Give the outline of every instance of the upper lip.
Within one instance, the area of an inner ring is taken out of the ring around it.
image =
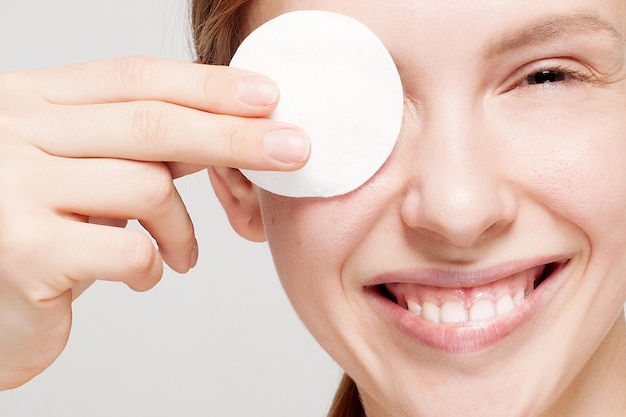
[[[416,267],[382,273],[377,275],[366,283],[366,287],[394,283],[404,283],[446,288],[463,288],[476,287],[489,284],[527,270],[541,266],[564,263],[571,259],[571,256],[556,255],[530,258],[505,262],[482,268],[474,269],[453,267],[445,268],[424,268]]]

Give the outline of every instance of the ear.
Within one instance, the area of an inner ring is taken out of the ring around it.
[[[231,225],[236,232],[243,237],[251,241],[260,242],[266,240],[262,218],[260,204],[255,188],[249,180],[237,169],[222,167],[209,167],[208,170],[211,182],[217,197],[225,210]]]

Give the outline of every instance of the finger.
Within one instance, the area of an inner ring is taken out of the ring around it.
[[[76,300],[79,296],[83,294],[95,281],[81,281],[83,282],[78,282],[71,290],[72,297],[72,301]]]
[[[154,286],[160,280],[163,270],[163,263],[161,257],[148,236],[143,232],[115,227],[97,225],[75,221],[54,215],[24,209],[25,217],[15,219],[9,224],[4,225],[6,233],[5,240],[10,239],[11,251],[2,251],[3,271],[10,273],[2,286],[11,286],[16,293],[22,293],[23,299],[34,305],[46,300],[52,300],[76,286],[81,290],[83,283],[100,279],[127,283],[133,289],[146,290]],[[17,270],[19,275],[11,277]]]
[[[77,286],[81,291],[84,282],[99,280],[122,282],[137,291],[146,291],[155,286],[161,279],[163,272],[163,265],[161,257],[147,235],[139,231],[70,221],[63,221],[58,224],[57,235],[61,237],[62,245],[57,245],[56,260],[64,260],[60,266],[62,276],[67,277],[68,282],[72,282],[71,287]]]
[[[172,178],[177,179],[189,175],[196,173],[207,168],[207,166],[202,165],[182,163],[172,162],[167,162],[166,164],[172,176]]]
[[[87,222],[93,224],[123,228],[127,226],[128,222],[126,219],[119,219],[99,217],[91,217],[91,216],[87,218]]]
[[[50,154],[69,157],[104,157],[150,161],[182,162],[206,166],[223,166],[263,170],[294,170],[303,166],[310,154],[310,142],[306,134],[295,126],[266,119],[248,118],[214,114],[167,103],[155,102],[128,103],[76,106],[60,106],[40,117],[46,117],[46,130],[32,135],[34,144]]]
[[[99,218],[108,220],[99,222],[117,226],[121,224],[114,219],[138,219],[156,241],[164,261],[174,270],[182,273],[186,272],[193,266],[195,253],[197,249],[193,226],[185,206],[173,183],[169,169],[162,163],[140,163],[126,160],[88,159],[55,159],[53,171],[57,185],[53,193],[40,192],[46,204],[55,207],[58,211],[86,216],[97,222]]]
[[[59,104],[88,104],[122,102],[146,100],[164,101],[215,113],[230,114],[245,116],[266,116],[273,110],[278,101],[279,93],[276,83],[264,76],[249,71],[222,66],[213,66],[178,62],[159,58],[141,57],[128,57],[119,59],[91,62],[65,67],[31,72],[28,80],[49,102]]]

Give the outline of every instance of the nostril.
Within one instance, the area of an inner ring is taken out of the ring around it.
[[[516,219],[519,203],[516,192],[500,174],[489,166],[474,167],[467,159],[472,155],[465,155],[465,159],[460,156],[455,160],[462,160],[454,166],[454,159],[436,168],[426,163],[421,169],[419,181],[407,190],[400,207],[403,224],[430,239],[434,238],[459,248],[467,248],[507,232]]]

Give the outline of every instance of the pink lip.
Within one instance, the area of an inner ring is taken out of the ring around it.
[[[447,269],[430,268],[424,269],[417,268],[391,272],[378,275],[371,280],[367,281],[364,285],[369,287],[393,282],[400,283],[409,283],[435,287],[450,288],[464,288],[475,287],[488,284],[535,267],[552,263],[560,263],[565,262],[571,257],[557,256],[543,257],[509,262],[477,270]]]
[[[477,271],[411,270],[377,276],[364,287],[366,294],[372,302],[375,309],[382,315],[384,319],[406,336],[433,349],[448,353],[468,353],[480,351],[496,345],[527,323],[557,290],[563,280],[558,278],[563,276],[570,258],[554,257],[507,263]],[[465,288],[488,284],[526,270],[551,263],[558,265],[546,280],[509,314],[484,322],[470,322],[456,325],[430,323],[401,307],[383,295],[379,289],[382,284],[399,282],[453,288]]]

